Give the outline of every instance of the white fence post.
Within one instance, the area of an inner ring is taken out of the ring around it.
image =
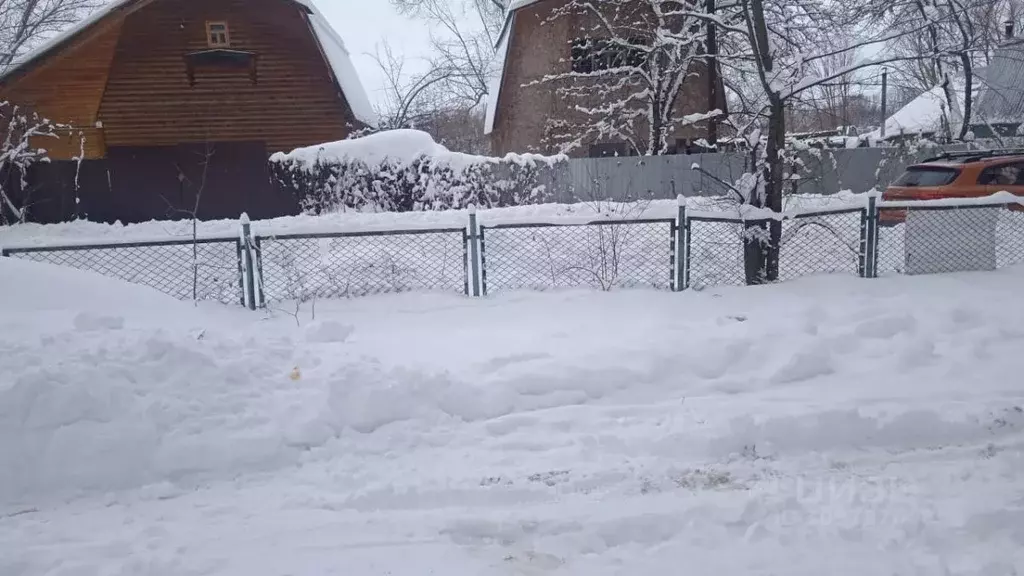
[[[256,310],[256,276],[252,248],[251,225],[248,215],[244,212],[240,218],[241,230],[240,249],[244,305],[251,310]]]
[[[481,294],[480,233],[477,218],[477,213],[475,205],[469,205],[469,233],[468,240],[470,244],[470,270],[472,291],[471,295],[478,298]]]

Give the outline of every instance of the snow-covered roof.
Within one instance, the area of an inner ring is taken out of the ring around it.
[[[908,103],[886,119],[885,124],[885,138],[902,135],[916,135],[937,132],[942,129],[943,117],[952,122],[952,115],[947,102],[944,90],[940,85],[924,92],[916,98]],[[962,80],[954,83],[954,92],[958,100],[957,106],[962,110],[964,97],[964,87]],[[882,139],[880,128],[864,136],[874,140]],[[952,126],[953,131],[959,126]]]
[[[508,35],[505,35],[500,42],[497,49],[497,60],[500,64],[499,72],[496,77],[492,79],[489,86],[487,103],[485,113],[485,121],[484,132],[487,136],[492,133],[495,125],[499,96],[506,72],[510,41]]]
[[[312,0],[291,0],[308,9],[308,16],[313,32],[336,79],[356,119],[361,122],[373,126],[377,124],[377,116],[356,71],[344,42],[319,11]],[[48,55],[65,43],[115,11],[136,0],[112,0],[82,20],[42,44],[0,73],[0,82],[20,69]]]

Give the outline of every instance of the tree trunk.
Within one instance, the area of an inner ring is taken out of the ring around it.
[[[712,23],[707,25],[706,50],[710,57],[706,60],[708,81],[708,111],[718,108],[719,101],[718,90],[718,66],[717,25]],[[717,145],[718,133],[718,118],[712,118],[708,121],[707,134],[707,142],[712,146]],[[711,16],[715,16],[716,6],[716,0],[706,0],[706,11]]]
[[[965,83],[964,106],[961,126],[958,139],[962,141],[965,140],[967,135],[971,128],[970,124],[972,115],[972,108],[973,100],[972,96],[973,86],[973,77],[972,64],[970,54],[966,52],[961,52],[961,60],[965,77]]]
[[[766,207],[777,213],[781,213],[784,182],[784,166],[782,153],[785,145],[785,113],[784,103],[776,94],[771,97],[768,137],[766,151],[765,174],[765,197]],[[771,282],[777,281],[779,277],[779,266],[782,231],[782,223],[778,220],[772,220],[769,224],[769,243],[766,250],[765,280]]]
[[[762,83],[770,103],[769,128],[765,162],[761,177],[764,188],[763,198],[755,192],[750,200],[754,206],[781,209],[782,173],[782,158],[780,153],[785,136],[784,101],[767,80],[773,70],[774,65],[767,25],[765,18],[763,0],[750,0],[748,28],[755,51]],[[759,284],[778,278],[778,240],[773,240],[781,237],[781,227],[776,228],[776,222],[759,222],[747,224],[744,237],[744,251],[746,284]]]

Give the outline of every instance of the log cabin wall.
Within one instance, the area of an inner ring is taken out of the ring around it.
[[[107,146],[162,146],[205,141],[263,141],[270,153],[345,138],[352,120],[347,103],[339,91],[300,6],[288,0],[159,0],[125,17],[99,112]],[[255,53],[255,85],[249,70],[199,66],[194,70],[194,86],[190,82],[185,54],[209,50],[206,23],[212,20],[229,24],[230,50]]]

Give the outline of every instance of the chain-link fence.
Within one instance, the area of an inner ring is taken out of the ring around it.
[[[467,272],[466,233],[464,229],[436,229],[434,230],[265,236],[256,238],[257,267],[263,303],[282,300],[303,301],[315,298],[337,298],[414,291],[435,291],[467,293]]]
[[[676,248],[676,228],[674,219],[603,222],[579,225],[516,224],[481,228],[484,294],[523,289],[542,290],[564,288],[587,287],[606,291],[616,288],[644,287],[670,289],[674,284]]]
[[[723,285],[745,285],[744,248],[744,238],[746,234],[757,234],[756,230],[749,228],[741,219],[730,217],[716,218],[708,217],[695,217],[687,219],[688,231],[688,255],[687,286],[698,290],[708,287]]]
[[[880,228],[876,257],[878,275],[907,274],[911,275],[968,271],[992,270],[1024,262],[1024,214],[1020,206],[989,205],[985,206],[935,207],[882,207],[879,211]]]
[[[779,279],[784,281],[812,275],[837,274],[862,275],[862,259],[867,222],[866,210],[860,209],[852,210],[823,211],[799,215],[783,221],[780,254]]]
[[[779,280],[789,280],[810,275],[840,273],[857,275],[861,273],[866,214],[862,209],[809,212],[782,220],[779,269]],[[688,286],[697,289],[721,285],[746,285],[744,253],[745,238],[768,242],[770,221],[764,220],[744,220],[737,216],[710,217],[697,216],[687,219],[688,233]]]
[[[176,298],[218,301],[224,303],[244,303],[239,239],[219,239],[177,240],[157,242],[16,248],[3,249],[3,256],[71,267],[96,273],[128,282],[148,286]]]
[[[604,290],[627,288],[682,289],[745,284],[744,237],[768,239],[769,220],[750,221],[724,212],[720,216],[703,213],[687,217],[680,210],[680,219],[637,219],[566,225],[548,224],[516,224],[480,227],[476,237],[463,228],[266,236],[251,235],[245,222],[240,238],[183,239],[155,242],[14,248],[3,249],[4,256],[68,266],[155,288],[177,298],[239,303],[253,307],[275,301],[333,298],[416,291],[434,291],[468,294],[479,285],[483,294],[525,289],[540,290],[583,287]],[[778,280],[837,273],[866,276],[990,270],[1024,262],[1024,207],[1017,205],[968,205],[879,203],[876,216],[872,199],[868,209],[821,210],[782,218]]]

